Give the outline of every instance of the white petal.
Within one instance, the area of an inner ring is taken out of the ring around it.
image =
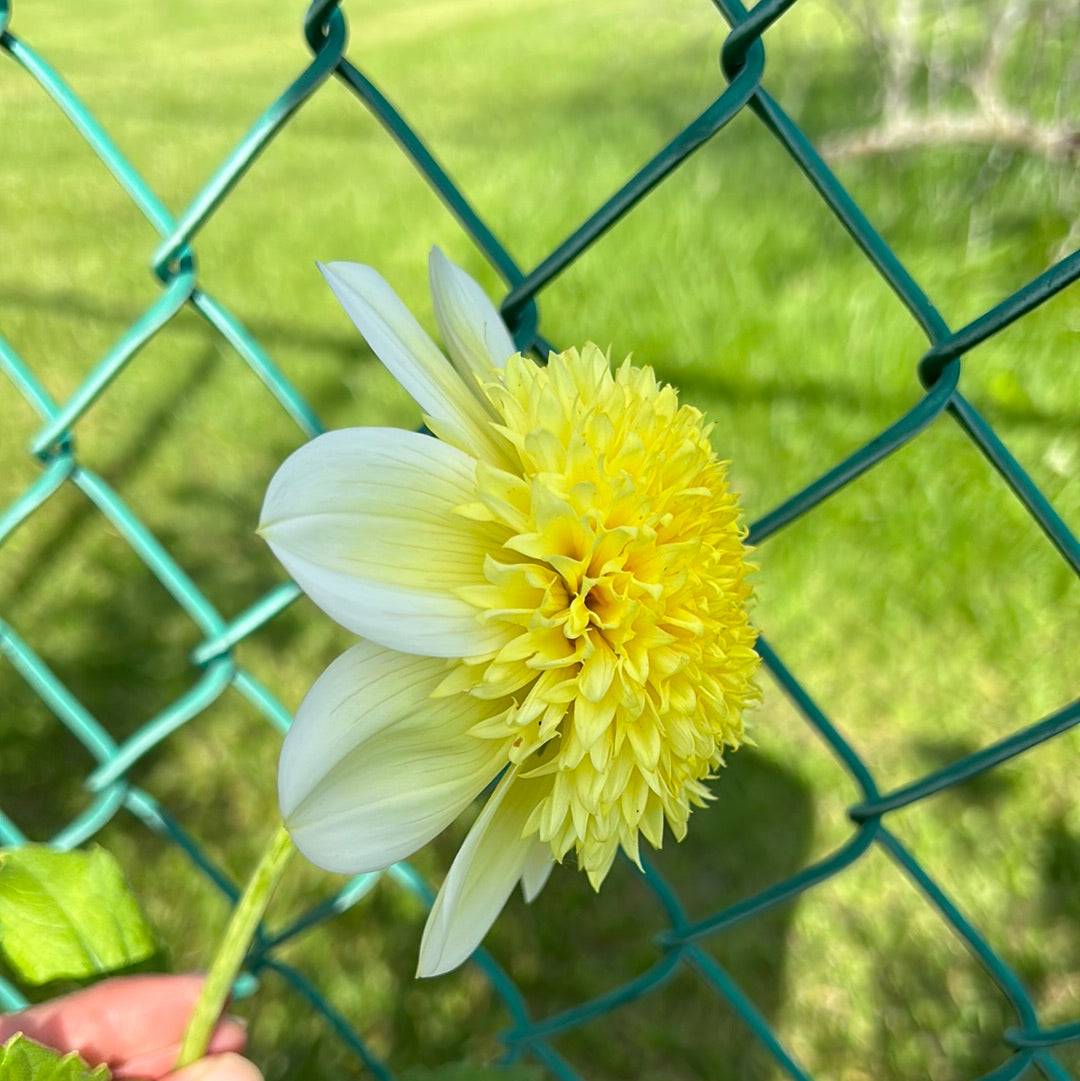
[[[449,261],[438,248],[433,248],[429,260],[429,275],[436,319],[444,342],[462,376],[470,384],[474,374],[488,380],[493,366],[501,367],[517,349],[499,313],[481,287],[464,271]]]
[[[332,663],[306,696],[284,741],[279,764],[278,787],[282,815],[298,848],[309,860],[330,871],[357,873],[380,869],[413,853],[444,829],[484,789],[507,758],[500,743],[471,737],[467,731],[492,707],[464,694],[434,699],[430,695],[446,674],[445,662],[390,651],[362,641]]]
[[[541,891],[546,884],[555,864],[553,853],[549,844],[536,844],[532,851],[523,870],[521,880],[523,897],[527,903],[531,903]]]
[[[543,798],[543,783],[520,779],[515,767],[504,776],[465,839],[438,894],[423,932],[417,976],[435,976],[451,970],[464,962],[481,942],[528,865],[535,861],[537,847],[551,849],[531,836],[523,839],[522,834],[536,799]]]
[[[475,459],[434,438],[398,429],[368,428],[329,432],[302,446],[282,464],[268,486],[259,530],[283,565],[316,604],[347,629],[395,650],[432,656],[470,656],[487,652],[503,643],[504,631],[477,622],[477,610],[453,593],[459,586],[482,584],[484,555],[499,546],[502,536],[494,525],[470,521],[452,512],[454,507],[475,500]]]
[[[492,416],[383,278],[372,267],[346,262],[333,262],[319,267],[338,300],[371,348],[394,377],[426,414],[441,422],[440,431],[473,450],[500,460],[501,452],[490,430]]]

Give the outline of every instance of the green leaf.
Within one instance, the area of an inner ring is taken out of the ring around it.
[[[16,1033],[0,1049],[0,1081],[109,1081],[110,1073],[107,1067],[103,1065],[91,1068],[74,1052],[63,1054]]]
[[[156,951],[156,942],[114,858],[100,846],[87,851],[60,852],[44,846],[28,846],[16,849],[0,849],[0,949],[19,978],[33,985],[63,978],[82,979],[126,968],[151,956]]]

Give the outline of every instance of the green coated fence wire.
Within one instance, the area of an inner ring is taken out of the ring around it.
[[[1080,278],[1080,251],[1071,254],[963,327],[953,330],[796,124],[762,86],[766,33],[797,0],[766,0],[748,11],[736,0],[715,0],[729,30],[719,59],[727,84],[716,99],[531,270],[522,267],[383,93],[346,58],[347,20],[342,0],[314,0],[302,24],[312,60],[266,108],[181,214],[173,216],[64,78],[14,28],[11,0],[0,0],[0,49],[10,63],[0,75],[32,79],[71,123],[160,238],[148,259],[161,291],[62,402],[49,395],[32,366],[0,335],[0,369],[41,420],[29,444],[39,475],[0,510],[0,544],[63,490],[76,489],[140,559],[202,635],[190,658],[194,683],[126,738],[115,739],[58,677],[34,647],[34,627],[16,627],[0,616],[0,651],[9,665],[92,758],[95,765],[85,780],[90,803],[49,840],[62,849],[84,844],[124,808],[173,845],[224,895],[235,900],[238,888],[152,795],[133,784],[128,774],[147,754],[232,688],[278,730],[285,731],[291,718],[272,690],[236,661],[234,647],[278,617],[299,595],[291,583],[272,589],[241,613],[225,616],[106,480],[82,461],[76,446],[76,431],[86,411],[115,385],[137,353],[181,312],[194,311],[236,352],[307,438],[322,431],[314,410],[237,317],[200,285],[195,242],[244,175],[295,114],[333,77],[373,116],[431,186],[507,287],[500,308],[519,348],[545,354],[552,345],[539,334],[537,298],[557,277],[737,116],[750,115],[777,141],[910,314],[927,341],[916,371],[924,389],[917,402],[867,442],[751,524],[749,542],[758,546],[891,457],[945,413],[998,474],[1072,573],[1080,574],[1080,543],[1057,511],[959,387],[965,354],[1048,301]],[[474,959],[512,1018],[502,1037],[508,1061],[533,1060],[561,1079],[582,1076],[555,1045],[555,1039],[651,993],[685,970],[697,973],[742,1021],[782,1074],[802,1080],[810,1077],[758,1006],[708,951],[705,942],[832,879],[874,850],[893,862],[998,986],[1014,1018],[1001,1034],[1001,1062],[983,1078],[998,1081],[1037,1075],[1053,1081],[1071,1078],[1059,1050],[1080,1037],[1080,1004],[1072,1022],[1044,1024],[1028,986],[889,827],[890,814],[1008,763],[1080,723],[1080,699],[897,789],[883,790],[871,768],[763,636],[758,645],[763,664],[860,792],[848,812],[855,832],[828,856],[719,911],[692,918],[660,871],[646,859],[644,877],[667,918],[656,963],[623,985],[558,1013],[537,1017],[512,979],[483,948]],[[361,1033],[362,1019],[345,1017],[310,976],[280,958],[282,947],[349,909],[369,894],[381,876],[363,874],[271,936],[264,933],[249,960],[248,975],[274,974],[287,983],[376,1079],[394,1076]],[[412,865],[402,863],[385,872],[399,887],[430,905],[432,890]],[[17,846],[28,841],[0,792],[0,844]],[[16,1008],[26,1003],[14,985],[0,979],[0,1007]],[[2,103],[0,97],[0,153],[5,154]]]

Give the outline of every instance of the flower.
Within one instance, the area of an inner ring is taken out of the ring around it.
[[[418,973],[433,976],[463,963],[482,939],[519,880],[530,901],[569,852],[598,889],[619,849],[638,861],[639,834],[659,848],[666,825],[681,841],[690,811],[711,798],[706,783],[744,736],[740,711],[757,693],[743,526],[702,416],[645,369],[624,361],[614,372],[596,345],[551,355],[543,367],[519,354],[493,305],[473,280],[435,249],[429,264],[435,316],[451,359],[440,351],[381,277],[368,267],[338,262],[321,268],[335,294],[375,353],[422,409],[431,435],[391,428],[343,429],[320,436],[288,457],[268,486],[260,532],[306,594],[361,640],[328,667],[301,704],[280,756],[279,795],[283,817],[298,848],[317,865],[338,872],[376,871],[412,854],[450,824],[498,777],[496,785],[458,852],[423,930]]]

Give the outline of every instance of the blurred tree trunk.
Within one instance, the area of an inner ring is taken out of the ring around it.
[[[975,182],[968,241],[975,244],[988,228],[976,208],[978,194],[990,188],[1018,154],[1045,162],[1051,200],[1070,225],[1053,258],[1060,258],[1080,244],[1080,24],[1080,0],[834,0],[878,58],[879,80],[876,119],[863,128],[833,135],[821,141],[824,155],[831,161],[938,147],[973,146],[986,148],[986,160]]]
[[[1030,153],[1054,159],[1080,158],[1080,12],[1076,0],[933,0],[897,0],[891,5],[875,0],[836,0],[880,57],[882,72],[880,120],[872,127],[831,138],[824,144],[826,155],[835,158],[884,153],[924,146],[964,143]],[[1047,79],[1055,85],[1048,94]]]

